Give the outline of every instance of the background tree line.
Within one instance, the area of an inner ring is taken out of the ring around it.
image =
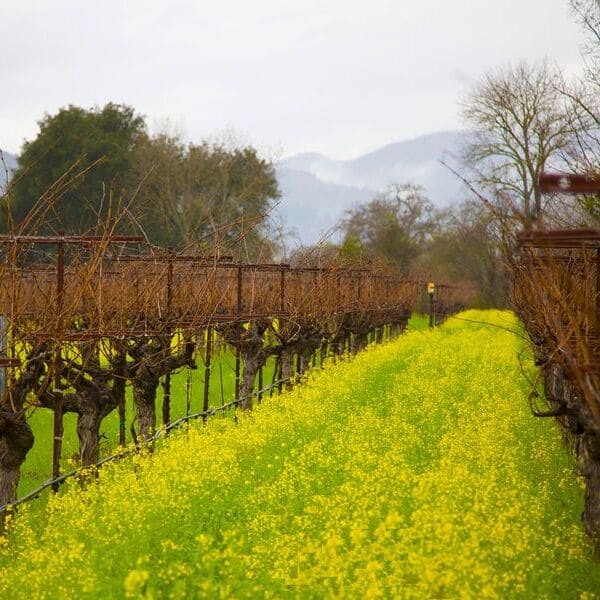
[[[103,107],[86,109],[72,105],[42,119],[38,136],[24,145],[6,202],[2,205],[1,224],[4,231],[55,233],[61,229],[69,233],[91,232],[116,213],[123,215],[117,229],[123,233],[141,233],[154,245],[210,251],[216,243],[223,252],[254,261],[287,258],[276,231],[269,229],[267,216],[280,194],[273,164],[260,157],[256,149],[248,145],[203,142],[186,144],[180,136],[163,133],[150,136],[145,121],[132,107],[110,103]],[[342,242],[296,252],[293,261],[302,264],[321,264],[325,262],[386,262],[406,274],[424,279],[470,281],[480,289],[479,300],[482,305],[503,304],[504,287],[488,216],[473,203],[447,210],[436,210],[420,187],[407,183],[392,185],[367,203],[349,210],[340,223]]]
[[[340,224],[343,240],[338,251],[342,258],[372,262],[382,258],[412,278],[424,281],[432,280],[440,283],[471,284],[476,290],[476,303],[481,306],[502,306],[506,304],[507,281],[503,270],[496,223],[488,211],[478,203],[467,199],[458,205],[441,209],[434,207],[421,187],[413,184],[392,184],[382,193],[369,202],[348,211]]]
[[[252,146],[216,142],[186,143],[178,135],[150,135],[144,119],[129,106],[110,103],[102,107],[87,109],[71,105],[43,118],[39,123],[40,131],[35,139],[24,144],[7,200],[3,206],[0,223],[4,231],[22,231],[82,233],[91,231],[113,214],[125,213],[119,224],[120,231],[141,231],[151,243],[179,248],[192,246],[212,248],[216,242],[223,251],[253,259],[273,253],[265,216],[280,195],[272,163],[262,158]]]

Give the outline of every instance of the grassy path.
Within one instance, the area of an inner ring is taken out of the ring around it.
[[[592,597],[600,587],[600,568],[593,560],[579,523],[582,491],[553,422],[533,419],[527,403],[527,388],[516,357],[521,344],[517,336],[496,327],[453,320],[432,333],[417,331],[382,347],[371,348],[352,361],[330,366],[299,389],[266,403],[237,423],[219,419],[174,436],[156,454],[102,470],[98,483],[82,493],[76,487],[49,502],[45,512],[25,510],[19,516],[0,553],[0,597],[20,598],[93,597],[387,597],[391,598],[466,597]],[[467,313],[461,316],[516,328],[517,324],[508,312]]]

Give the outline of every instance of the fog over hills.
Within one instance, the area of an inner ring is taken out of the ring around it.
[[[280,202],[275,211],[282,219],[285,230],[291,234],[289,242],[292,246],[300,244],[307,245],[315,243],[326,237],[336,242],[339,238],[332,229],[348,208],[372,199],[377,192],[371,189],[337,184],[321,180],[312,173],[289,168],[279,165],[277,169],[277,176],[282,195]]]
[[[312,244],[319,240],[323,234],[331,229],[348,208],[369,200],[391,183],[414,183],[422,185],[435,205],[441,207],[458,202],[465,195],[460,182],[439,160],[446,158],[452,164],[452,156],[457,155],[465,141],[465,132],[452,131],[435,133],[387,145],[377,150],[351,160],[336,160],[317,153],[301,153],[280,161],[277,166],[277,174],[282,194],[278,210],[286,227],[295,230],[303,244]]]

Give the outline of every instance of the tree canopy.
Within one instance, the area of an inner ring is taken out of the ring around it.
[[[422,187],[411,184],[393,184],[385,191],[369,202],[350,210],[341,225],[344,235],[342,254],[365,254],[369,257],[381,257],[389,262],[406,270],[412,263],[418,254],[421,247],[436,228],[436,223],[433,206],[425,195]]]
[[[146,128],[144,119],[128,106],[110,103],[101,108],[86,109],[71,105],[61,109],[54,115],[46,115],[39,123],[40,131],[35,139],[24,144],[19,160],[19,169],[14,173],[10,213],[3,214],[3,223],[6,228],[12,218],[17,225],[24,222],[34,206],[38,205],[44,215],[44,230],[63,229],[68,232],[81,232],[93,228],[102,214],[107,211],[110,187],[127,186],[135,147]]]
[[[110,103],[102,108],[85,109],[72,105],[42,119],[38,136],[24,145],[9,197],[2,212],[0,224],[4,230],[23,228],[27,231],[80,233],[92,230],[112,211],[127,207],[127,218],[122,221],[120,229],[143,231],[150,243],[177,247],[219,244],[224,251],[254,259],[272,254],[265,218],[279,192],[273,164],[260,157],[253,146],[203,142],[195,144],[183,142],[180,137],[165,134],[149,135],[144,119],[132,107]]]
[[[520,212],[521,221],[528,228],[536,221],[540,226],[543,214],[542,197],[538,184],[538,177],[552,159],[563,163],[574,138],[573,119],[567,107],[568,103],[560,89],[564,88],[561,71],[546,61],[536,63],[523,63],[487,73],[469,93],[462,105],[463,116],[472,133],[470,142],[464,150],[463,161],[470,171],[467,178],[485,194],[502,195],[511,199]]]
[[[135,172],[138,179],[145,178],[135,204],[140,215],[140,224],[150,238],[171,246],[188,246],[196,242],[203,244],[216,243],[229,251],[235,248],[247,257],[256,258],[263,252],[270,253],[262,247],[266,237],[265,217],[279,193],[275,172],[272,164],[258,156],[256,149],[250,146],[228,148],[225,144],[215,143],[185,144],[176,137],[160,135],[153,138],[145,137],[136,149]]]

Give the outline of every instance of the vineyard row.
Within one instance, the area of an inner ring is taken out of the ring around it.
[[[315,357],[360,350],[370,341],[381,341],[384,330],[395,335],[403,330],[424,286],[383,267],[349,268],[336,265],[318,268],[262,263],[234,263],[230,257],[179,254],[163,249],[142,250],[137,239],[105,236],[5,237],[0,274],[0,322],[5,352],[2,362],[2,398],[0,408],[0,507],[15,502],[21,467],[35,440],[28,418],[34,408],[53,411],[53,479],[57,490],[61,467],[64,413],[76,413],[81,465],[88,466],[98,463],[101,421],[114,411],[119,411],[121,444],[125,443],[125,386],[131,386],[137,427],[133,436],[140,442],[149,442],[157,432],[156,401],[158,385],[164,385],[163,422],[169,425],[169,389],[171,374],[180,369],[197,369],[197,355],[202,352],[205,368],[202,412],[208,412],[208,390],[213,346],[217,340],[230,346],[236,358],[235,404],[251,410],[256,380],[270,356],[276,359],[274,379],[288,381],[294,373],[303,374]],[[460,308],[468,302],[469,289],[438,285],[437,304],[439,313]]]

